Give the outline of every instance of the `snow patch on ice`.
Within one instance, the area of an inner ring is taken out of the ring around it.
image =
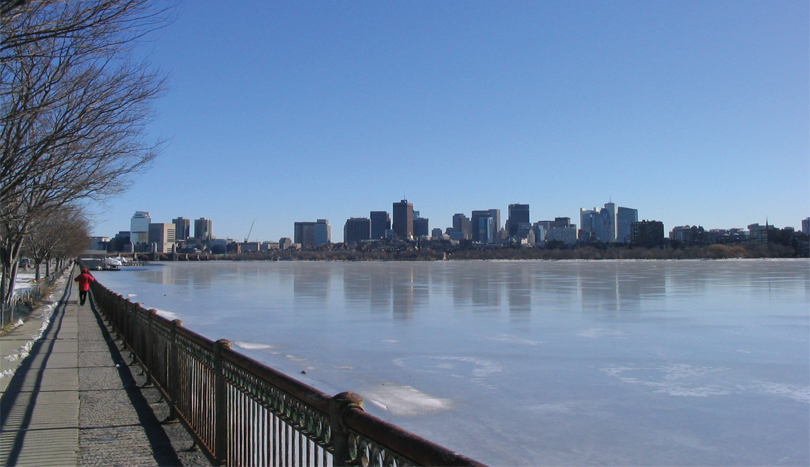
[[[0,373],[0,379],[6,377],[12,377],[15,373],[16,369],[7,369]]]
[[[656,367],[617,366],[600,369],[607,374],[616,377],[621,381],[630,384],[639,384],[652,388],[658,393],[664,393],[674,396],[703,397],[745,392],[749,392],[786,397],[802,403],[810,403],[810,386],[805,386],[772,382],[748,381],[744,383],[735,383],[731,381],[719,381],[711,376],[730,371],[726,368],[719,368],[696,366],[685,364],[669,364]]]
[[[370,401],[375,405],[395,415],[402,416],[414,416],[448,410],[452,407],[452,400],[434,397],[410,386],[386,383],[375,389],[364,391],[365,399]]]
[[[762,389],[767,393],[787,397],[795,400],[799,402],[810,403],[810,387],[769,382],[762,384]]]
[[[576,404],[572,402],[564,402],[560,403],[553,403],[541,404],[530,406],[524,407],[525,409],[536,413],[547,414],[567,414],[571,413]]]
[[[425,356],[421,357],[410,357],[395,359],[393,362],[395,365],[429,373],[434,373],[441,374],[447,377],[460,378],[471,378],[472,382],[482,385],[490,389],[496,389],[496,387],[487,383],[487,378],[493,374],[502,371],[502,366],[494,361],[471,357],[433,356]]]
[[[296,357],[297,356],[287,354],[285,357],[290,360],[297,363],[303,363],[307,362],[307,359],[306,358]]]
[[[173,320],[178,318],[177,314],[173,312],[164,310],[156,310],[158,315],[170,320]]]
[[[502,342],[516,344],[535,346],[545,343],[543,341],[539,341],[526,339],[511,335],[505,334],[497,336],[487,338],[490,340],[498,342]]]
[[[716,384],[707,384],[706,379],[717,373],[729,371],[724,368],[698,367],[687,364],[668,364],[656,367],[617,366],[600,369],[605,373],[629,384],[640,384],[654,389],[656,393],[661,393],[673,396],[694,397],[704,397],[730,394],[732,389]]]
[[[589,328],[578,333],[577,335],[581,337],[596,339],[601,338],[611,337],[618,338],[623,338],[626,334],[623,332],[618,330],[602,328]]]
[[[273,349],[274,346],[266,344],[256,343],[241,341],[236,341],[235,344],[238,347],[248,350],[256,350]]]
[[[438,361],[471,363],[475,366],[471,373],[478,378],[483,378],[495,373],[502,371],[502,366],[492,361],[471,357],[429,357]]]

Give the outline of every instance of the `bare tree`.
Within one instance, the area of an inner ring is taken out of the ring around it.
[[[18,57],[15,49],[19,46],[42,40],[72,36],[77,38],[87,48],[92,47],[105,48],[127,44],[148,32],[167,24],[167,17],[177,3],[173,0],[0,0],[0,61],[13,60]],[[104,33],[105,37],[100,36],[100,32]]]
[[[0,18],[3,35],[0,45],[0,206],[0,263],[2,270],[0,302],[10,301],[23,242],[35,221],[56,213],[65,205],[87,198],[98,200],[120,193],[127,187],[132,175],[145,170],[156,154],[159,143],[145,143],[144,133],[152,101],[161,94],[164,82],[146,63],[133,60],[128,46],[144,32],[155,27],[158,16],[149,9],[155,1],[148,0],[86,0],[60,1],[40,0],[13,7]]]
[[[59,260],[71,256],[76,257],[87,248],[89,232],[89,222],[79,207],[72,205],[67,205],[53,214],[36,218],[32,222],[23,244],[23,252],[34,262],[35,272],[35,280],[39,281],[41,266],[44,262],[46,269],[45,274],[50,276],[50,264],[52,260]]]

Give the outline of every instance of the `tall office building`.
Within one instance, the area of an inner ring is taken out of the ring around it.
[[[371,239],[380,239],[385,237],[387,230],[391,230],[391,220],[388,212],[384,211],[370,211],[371,231]]]
[[[593,238],[599,238],[599,234],[601,230],[601,225],[602,221],[601,214],[597,208],[590,210],[581,207],[580,212],[580,230],[579,239],[584,241]]]
[[[314,247],[315,243],[314,234],[314,222],[308,221],[303,222],[294,222],[294,243],[301,245],[302,248],[309,248]]]
[[[319,219],[315,222],[308,221],[306,222],[294,222],[294,242],[301,245],[302,248],[311,248],[326,244],[331,243],[331,227],[327,219]]]
[[[349,218],[344,225],[344,237],[343,239],[344,243],[355,243],[363,240],[367,240],[371,238],[371,231],[372,223],[370,219],[366,218]]]
[[[560,241],[569,245],[577,242],[578,238],[576,224],[570,224],[566,226],[551,226],[545,234],[545,241]]]
[[[318,219],[314,226],[314,246],[319,246],[331,243],[331,226],[328,220],[324,219]]]
[[[663,243],[664,237],[664,227],[662,222],[658,221],[642,221],[638,222],[634,222],[631,226],[631,239],[630,243],[634,246],[641,246],[651,248],[659,246]]]
[[[493,243],[495,240],[495,235],[497,232],[497,221],[492,212],[500,210],[481,210],[471,211],[472,240],[475,242],[488,243]],[[482,237],[482,231],[485,235]]]
[[[509,216],[507,220],[507,232],[510,237],[516,237],[521,232],[527,233],[530,227],[529,204],[510,204],[508,208]]]
[[[486,217],[479,217],[477,225],[478,236],[479,242],[487,244],[495,243],[496,238],[495,219],[491,215]]]
[[[399,202],[393,204],[393,222],[392,227],[395,234],[401,239],[408,239],[413,237],[413,220],[414,218],[413,205],[404,199]]]
[[[175,242],[175,224],[171,223],[150,223],[148,234],[148,242],[151,244],[156,244],[158,254],[159,253],[172,253]]]
[[[804,234],[810,235],[810,217],[806,218],[801,221],[802,228],[801,229]]]
[[[604,205],[604,208],[595,208],[592,210],[580,209],[580,240],[586,241],[597,239],[603,242],[609,242],[622,241],[619,236],[618,217],[618,213],[614,203],[609,202]],[[626,208],[620,208],[625,216],[631,215]],[[629,235],[629,231],[621,230],[625,236]],[[629,223],[625,222],[623,226],[629,229]]]
[[[616,242],[629,243],[631,234],[631,227],[634,222],[638,222],[638,210],[624,207],[618,207],[616,219],[617,231]]]
[[[501,216],[500,209],[489,209],[490,214],[493,219],[493,226],[494,230],[496,233],[500,231],[501,227]]]
[[[429,219],[427,218],[418,217],[413,220],[413,234],[415,238],[421,237],[425,237],[429,236]]]
[[[136,211],[131,220],[130,241],[133,244],[148,242],[149,228],[151,221],[151,219],[148,212],[144,211]]]
[[[212,220],[204,218],[200,218],[194,221],[194,237],[200,240],[209,241],[213,238],[212,231]]]
[[[472,238],[472,227],[470,219],[461,213],[458,213],[453,215],[453,227],[454,231],[460,233],[463,239],[468,239]]]
[[[190,220],[182,217],[177,218],[172,220],[172,221],[175,226],[175,237],[177,241],[182,241],[187,239],[190,235]]]
[[[610,202],[605,204],[600,213],[602,218],[601,232],[600,239],[604,242],[615,242],[617,234],[616,231],[616,208],[614,203]]]

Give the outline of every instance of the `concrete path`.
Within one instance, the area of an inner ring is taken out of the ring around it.
[[[156,389],[142,387],[146,380],[137,366],[129,366],[132,357],[122,349],[89,302],[84,307],[77,304],[78,294],[71,276],[57,284],[57,293],[22,325],[0,339],[0,369],[4,375],[0,383],[0,464],[13,466],[130,465],[210,465],[200,451],[191,449],[194,443],[181,424],[160,424],[169,414]]]

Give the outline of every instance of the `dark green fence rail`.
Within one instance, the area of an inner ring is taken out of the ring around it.
[[[330,396],[232,350],[231,343],[225,340],[213,341],[185,328],[180,320],[170,321],[111,291],[96,281],[92,285],[92,298],[95,306],[119,336],[137,364],[141,365],[149,379],[167,400],[171,408],[171,416],[184,424],[199,446],[214,463],[226,465],[333,466],[351,465],[408,466],[412,465],[449,466],[478,466],[482,464],[417,436],[363,411],[363,399],[356,394],[348,392]]]

